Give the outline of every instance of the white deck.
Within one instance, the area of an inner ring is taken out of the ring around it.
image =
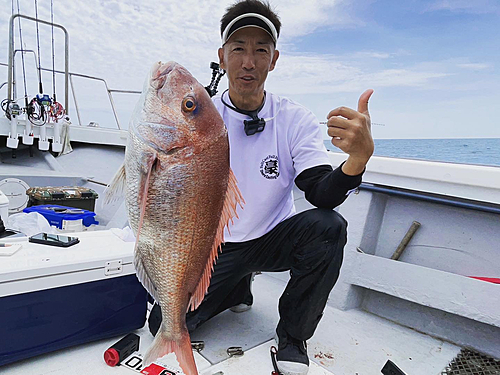
[[[456,346],[406,328],[360,310],[343,311],[327,306],[325,313],[315,335],[309,342],[308,352],[312,362],[309,375],[356,375],[381,374],[380,370],[389,358],[409,375],[437,375],[456,356],[460,349]],[[277,311],[277,301],[285,285],[282,274],[275,277],[269,274],[256,277],[254,284],[255,303],[250,311],[238,314],[227,311],[214,318],[192,334],[192,340],[205,340],[205,348],[200,355],[195,353],[200,375],[211,375],[221,371],[225,374],[271,374],[272,368],[269,352],[278,316]],[[121,337],[117,337],[71,348],[29,359],[0,368],[1,374],[14,375],[37,375],[42,374],[61,375],[71,373],[75,375],[86,374],[132,374],[131,370],[123,366],[111,368],[103,362],[103,352]],[[144,353],[153,340],[146,326],[137,332],[141,337],[140,352]],[[245,351],[245,356],[229,359],[225,350],[231,346],[242,346]],[[161,361],[166,364],[177,365],[173,355],[168,355]]]

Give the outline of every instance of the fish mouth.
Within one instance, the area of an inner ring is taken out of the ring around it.
[[[157,62],[153,67],[151,77],[151,86],[157,90],[160,90],[164,86],[168,76],[170,72],[174,70],[177,64],[174,62],[169,62],[165,63]]]

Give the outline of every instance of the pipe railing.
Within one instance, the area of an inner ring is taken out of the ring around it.
[[[392,187],[362,182],[358,189],[369,191],[373,193],[379,193],[391,196],[405,198],[449,206],[459,208],[471,209],[476,211],[480,211],[489,213],[500,214],[500,205],[498,204],[451,196],[447,196],[435,193],[425,192],[395,187]]]
[[[69,82],[69,35],[66,29],[61,25],[28,16],[23,15],[19,14],[15,14],[10,17],[9,37],[8,74],[8,100],[14,100],[13,95],[13,70],[14,64],[13,64],[15,52],[14,51],[14,20],[17,18],[22,18],[54,27],[61,29],[65,35],[65,72],[64,70],[65,78],[65,107],[66,113],[69,113],[68,80]]]
[[[114,93],[137,94],[141,94],[141,91],[134,90],[130,90],[110,89],[105,79],[98,77],[83,74],[68,72],[69,80],[73,98],[75,105],[75,109],[77,116],[79,125],[82,125],[80,112],[76,95],[73,81],[73,77],[77,77],[86,79],[90,79],[99,81],[103,83],[107,92],[110,103],[114,116],[116,123],[118,129],[121,129],[112,94]],[[54,70],[40,67],[40,70],[51,72]],[[55,70],[55,74],[66,74],[63,71]],[[9,66],[8,64],[2,63],[0,61],[0,66]],[[38,66],[35,58],[35,63],[38,70]],[[29,50],[25,50],[25,52],[33,52]],[[8,83],[9,82],[5,82],[2,86]]]

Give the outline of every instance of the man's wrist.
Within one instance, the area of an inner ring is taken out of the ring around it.
[[[351,156],[349,156],[345,163],[342,166],[342,172],[347,175],[351,176],[355,176],[360,174],[364,172],[367,163],[369,159],[365,159],[355,158]]]

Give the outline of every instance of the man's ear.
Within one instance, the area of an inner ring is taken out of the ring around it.
[[[269,71],[270,71],[274,70],[276,63],[279,57],[279,51],[277,50],[275,50],[273,56],[271,63],[271,65]]]
[[[223,47],[222,47],[218,49],[219,62],[220,68],[225,69],[224,62],[224,52]]]

